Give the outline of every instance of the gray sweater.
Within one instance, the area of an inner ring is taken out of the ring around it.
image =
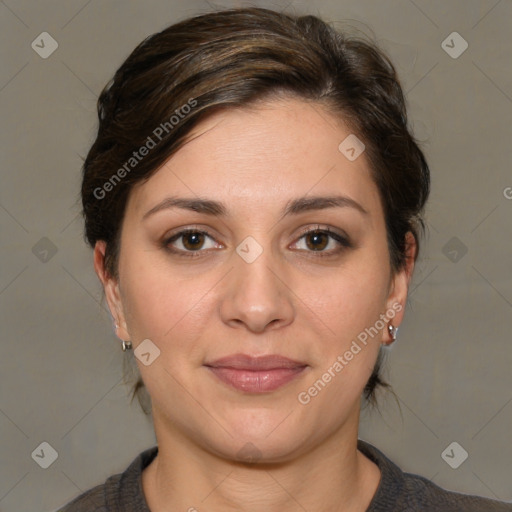
[[[413,512],[417,511],[440,512],[512,512],[512,504],[444,490],[420,476],[403,472],[379,450],[364,441],[358,440],[358,449],[377,465],[381,472],[381,479],[377,490],[366,512]],[[142,488],[142,472],[156,456],[159,447],[155,446],[138,455],[123,473],[112,476],[103,484],[95,487],[79,496],[57,512],[151,512],[146,502]]]

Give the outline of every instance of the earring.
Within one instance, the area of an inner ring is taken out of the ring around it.
[[[121,340],[122,342],[122,350],[124,351],[132,349],[132,344],[130,340]],[[116,322],[115,324],[115,327],[116,333],[119,326]]]
[[[390,345],[395,341],[396,341],[397,337],[398,329],[400,328],[391,325],[390,323],[388,326],[388,331],[392,339],[392,341],[387,344]]]
[[[131,349],[132,349],[132,345],[131,341],[127,340],[128,341],[122,340],[122,350],[125,351]]]

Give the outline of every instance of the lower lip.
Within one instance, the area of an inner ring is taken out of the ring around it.
[[[306,367],[287,368],[283,368],[266,370],[254,371],[220,367],[208,367],[216,377],[225,383],[241,391],[253,393],[261,393],[273,391],[283,386],[293,380],[304,371]]]

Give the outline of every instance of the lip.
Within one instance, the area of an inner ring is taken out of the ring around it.
[[[244,354],[234,354],[216,360],[210,363],[205,363],[205,366],[216,368],[220,367],[241,370],[260,371],[265,370],[286,369],[290,369],[307,366],[307,364],[302,362],[296,361],[286,357],[278,355],[252,356]]]
[[[242,391],[252,393],[261,393],[273,391],[292,381],[302,373],[308,365],[279,355],[271,355],[254,357],[243,354],[237,354],[225,357],[204,365],[218,378],[227,385]]]

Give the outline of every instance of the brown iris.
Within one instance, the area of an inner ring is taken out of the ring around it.
[[[306,238],[306,243],[308,247],[313,250],[324,250],[328,243],[329,239],[327,234],[320,231],[313,231],[315,232],[308,233],[305,238]],[[309,243],[309,240],[312,240],[312,243]]]
[[[196,250],[202,247],[204,243],[204,234],[199,232],[189,232],[191,233],[186,233],[182,235],[183,242],[183,246],[188,250]]]

